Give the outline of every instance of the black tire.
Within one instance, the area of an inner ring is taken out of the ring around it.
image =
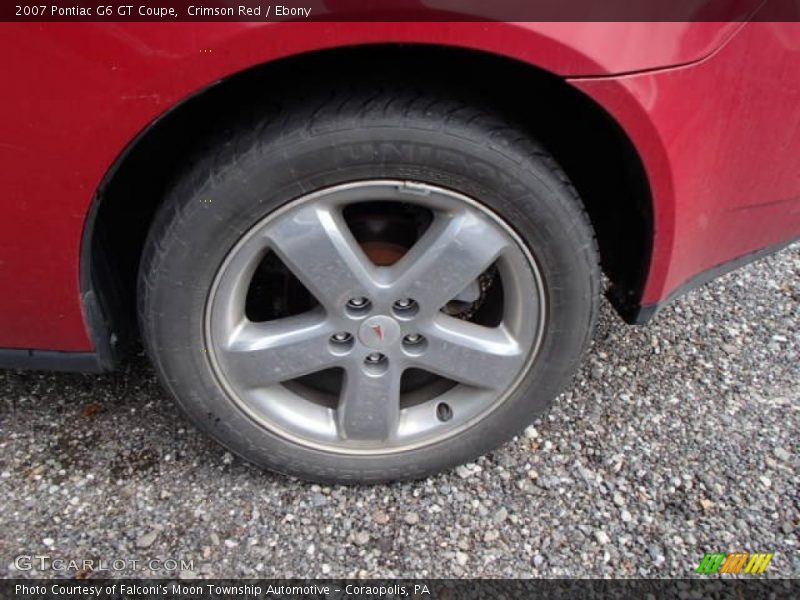
[[[139,273],[139,320],[144,342],[160,379],[192,421],[232,451],[257,465],[310,480],[349,483],[420,478],[468,461],[506,442],[546,409],[573,374],[593,332],[599,298],[598,255],[590,222],[571,184],[550,155],[517,126],[485,108],[449,98],[446,93],[412,93],[405,89],[358,89],[278,102],[260,121],[233,129],[205,152],[177,180],[156,215],[145,246]],[[288,202],[315,189],[368,178],[411,179],[459,191],[485,205],[513,227],[535,257],[545,285],[548,313],[536,360],[524,380],[502,405],[469,429],[444,441],[398,454],[359,456],[331,453],[299,445],[254,423],[225,393],[213,375],[204,346],[204,310],[213,278],[229,251],[253,224]]]

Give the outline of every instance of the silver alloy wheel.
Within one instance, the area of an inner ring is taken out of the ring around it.
[[[432,185],[395,180],[369,180],[330,187],[299,198],[262,219],[235,245],[218,271],[207,301],[205,320],[206,347],[214,375],[231,399],[258,424],[281,436],[308,447],[345,454],[389,454],[431,444],[467,429],[505,401],[532,366],[545,323],[545,302],[542,282],[532,255],[512,229],[490,211],[464,195]],[[376,266],[367,256],[344,220],[344,208],[364,202],[399,202],[419,206],[433,213],[430,225],[402,258],[390,266]],[[244,310],[247,292],[259,262],[272,251],[319,302],[317,307],[304,313],[262,322],[249,321]],[[476,282],[494,264],[502,287],[501,319],[496,326],[486,326],[444,314],[442,308]],[[343,370],[342,386],[333,405],[321,400],[317,392],[291,382],[330,369]],[[425,371],[447,382],[409,400],[401,392],[402,375],[410,369]]]

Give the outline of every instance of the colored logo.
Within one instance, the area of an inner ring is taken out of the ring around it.
[[[744,553],[731,553],[727,554],[719,553],[706,553],[699,565],[696,572],[699,574],[737,574],[741,573],[750,574],[763,574],[775,553]]]
[[[362,344],[373,350],[384,351],[390,348],[400,340],[401,336],[401,329],[399,324],[391,317],[384,315],[376,315],[365,320],[359,327],[358,337]]]

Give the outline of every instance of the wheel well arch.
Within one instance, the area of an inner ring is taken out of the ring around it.
[[[460,48],[410,44],[382,44],[316,51],[259,65],[213,84],[175,106],[148,126],[130,143],[107,172],[95,194],[84,228],[81,250],[80,281],[84,310],[94,344],[107,366],[138,342],[136,314],[136,282],[139,260],[151,221],[175,173],[224,131],[234,115],[244,110],[258,110],[260,103],[269,102],[271,91],[329,79],[332,86],[349,79],[368,78],[379,72],[385,75],[389,64],[392,81],[437,82],[508,114],[552,153],[572,181],[582,199],[596,233],[603,269],[610,282],[608,295],[626,319],[641,296],[650,263],[654,228],[652,200],[645,169],[632,142],[612,117],[593,100],[562,79],[529,64],[498,55]]]

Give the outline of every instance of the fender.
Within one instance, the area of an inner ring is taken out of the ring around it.
[[[96,349],[88,329],[92,317],[82,306],[79,266],[81,242],[96,192],[110,168],[129,144],[156,119],[187,98],[236,73],[277,59],[322,49],[380,43],[415,43],[475,49],[521,61],[562,76],[608,76],[613,73],[639,71],[700,60],[714,51],[737,31],[741,23],[445,23],[423,22],[401,23],[174,23],[167,27],[150,23],[6,23],[0,24],[0,49],[8,58],[5,77],[13,82],[0,99],[0,110],[14,117],[3,123],[0,153],[4,216],[0,223],[0,289],[16,291],[0,298],[0,348],[90,352]]]

